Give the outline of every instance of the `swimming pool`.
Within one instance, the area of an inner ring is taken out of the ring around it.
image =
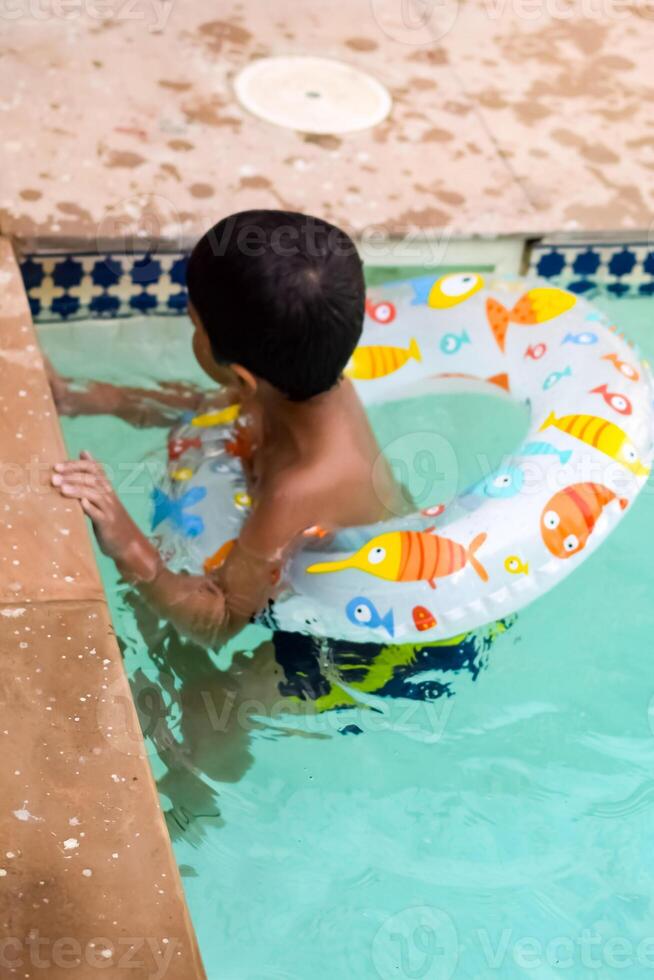
[[[654,503],[648,486],[604,546],[566,582],[505,625],[462,647],[450,647],[417,663],[393,662],[388,656],[293,663],[290,655],[274,657],[266,630],[252,627],[215,656],[178,640],[132,603],[107,559],[99,559],[208,975],[212,980],[363,978],[612,977],[642,978],[654,970],[654,845],[649,829],[654,791],[654,703],[648,639],[654,616],[648,593]],[[41,326],[42,343],[61,371],[136,384],[168,379],[202,380],[189,349],[190,331],[183,321],[131,319],[119,322]],[[147,527],[150,487],[164,462],[164,430],[134,430],[113,418],[63,420],[70,454],[87,447],[113,467],[115,482],[132,514]],[[443,401],[435,421],[448,440],[467,444],[459,478],[468,481],[478,451],[497,458],[521,437],[521,417],[495,401]],[[651,299],[597,299],[652,359]],[[379,415],[383,444],[396,439],[402,418]]]

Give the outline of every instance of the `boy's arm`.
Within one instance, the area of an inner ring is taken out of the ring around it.
[[[254,507],[238,541],[216,577],[173,573],[164,566],[157,550],[131,519],[108,482],[101,466],[84,452],[80,459],[57,465],[51,481],[65,497],[80,499],[85,512],[92,520],[97,539],[103,551],[114,559],[121,574],[136,587],[157,614],[171,622],[179,631],[208,646],[217,646],[238,633],[254,614],[264,608],[274,592],[274,585],[289,544],[301,530],[302,518],[293,502],[284,495],[271,493],[259,507]]]
[[[108,382],[90,381],[83,383],[76,382],[59,374],[46,356],[45,359],[46,370],[58,412],[63,416],[95,415],[102,414],[113,415],[137,427],[172,425],[183,411],[195,411],[207,400],[207,392],[193,385],[174,382],[161,382],[159,389],[147,389],[118,386]],[[233,399],[233,392],[220,391],[216,396],[211,396],[211,403],[218,407],[229,404],[229,399]]]
[[[221,570],[220,576],[210,576],[175,574],[164,566],[158,555],[151,558],[152,579],[144,580],[134,577],[135,567],[123,561],[116,562],[123,575],[132,582],[157,615],[173,624],[178,631],[209,647],[216,648],[241,631],[256,613],[265,608],[269,599],[273,594],[279,563],[251,555],[237,542]]]

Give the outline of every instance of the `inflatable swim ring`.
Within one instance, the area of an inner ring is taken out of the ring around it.
[[[307,529],[306,543],[285,568],[282,592],[264,619],[276,628],[356,641],[427,642],[459,634],[511,614],[551,588],[583,562],[617,524],[646,482],[653,453],[652,381],[648,368],[605,316],[581,298],[559,288],[521,280],[501,281],[475,273],[420,277],[370,290],[362,338],[346,369],[364,403],[387,402],[449,386],[472,391],[486,390],[529,406],[530,428],[526,439],[505,462],[446,508],[439,499],[420,512],[378,525],[323,536],[319,528]],[[168,480],[154,491],[154,527],[164,558],[177,568],[212,571],[224,560],[250,505],[240,460],[245,451],[238,425],[238,406],[189,419],[170,436]]]

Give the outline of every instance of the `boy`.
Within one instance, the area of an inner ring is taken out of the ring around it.
[[[394,513],[406,506],[387,466],[379,463],[381,453],[353,385],[341,374],[360,338],[364,313],[365,291],[361,261],[351,240],[343,231],[321,220],[292,212],[249,210],[222,220],[200,239],[190,257],[187,275],[194,355],[208,376],[224,387],[224,403],[240,402],[251,452],[245,468],[253,505],[237,542],[221,569],[213,576],[175,574],[165,568],[156,549],[132,521],[109,484],[100,465],[85,451],[78,460],[57,464],[51,481],[64,496],[79,499],[93,526],[101,549],[114,560],[121,574],[136,587],[158,615],[203,644],[216,646],[237,633],[272,598],[279,570],[307,528],[316,525],[330,530],[382,520],[389,515],[379,499],[392,500]]]

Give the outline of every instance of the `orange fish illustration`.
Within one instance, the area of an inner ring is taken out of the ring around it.
[[[433,376],[435,379],[442,378],[457,378],[468,379],[478,381],[485,381],[500,387],[508,392],[510,391],[509,376],[506,372],[483,378],[479,376],[464,373],[442,372]]]
[[[606,360],[613,363],[614,367],[623,374],[623,376],[633,381],[638,381],[640,376],[638,370],[628,363],[620,359],[617,354],[613,353],[611,354],[603,355],[602,359]]]
[[[349,569],[357,569],[386,580],[395,582],[426,581],[432,588],[436,588],[435,579],[448,576],[463,569],[468,562],[483,581],[488,581],[488,574],[476,557],[476,553],[487,538],[486,532],[478,534],[467,549],[450,539],[432,533],[433,527],[422,531],[402,531],[388,532],[375,537],[355,553],[346,559],[315,564],[308,567],[306,572],[314,574],[328,573]]]
[[[498,301],[492,298],[486,300],[486,309],[488,321],[500,349],[504,351],[507,331],[510,323],[526,326],[538,325],[548,321],[571,309],[576,304],[576,297],[572,294],[554,287],[535,287],[522,295],[513,308],[509,310]]]
[[[617,499],[621,509],[625,509],[629,502],[624,498],[620,498],[606,486],[595,483],[588,482],[573,484],[556,493],[544,507],[541,518],[541,535],[548,550],[557,558],[566,559],[579,552],[583,549],[595,525],[605,506]]]
[[[422,632],[433,628],[437,626],[437,618],[424,606],[418,605],[413,608],[412,613],[414,625],[418,631]]]
[[[485,379],[489,382],[493,384],[502,388],[508,392],[510,391],[509,378],[508,373],[500,373],[489,377]]]
[[[231,456],[247,460],[252,457],[253,447],[250,438],[246,435],[244,431],[237,429],[232,439],[225,443],[225,451]]]
[[[231,539],[223,543],[223,544],[214,554],[205,559],[203,566],[205,573],[208,574],[218,570],[224,563],[236,543],[236,539]]]
[[[321,539],[328,535],[330,532],[319,525],[314,525],[304,529],[302,533],[304,537]]]
[[[379,345],[360,346],[355,349],[344,372],[346,376],[358,380],[371,380],[380,378],[393,373],[400,369],[408,360],[413,359],[419,362],[422,360],[422,355],[415,339],[411,339],[407,349],[395,346]]]

